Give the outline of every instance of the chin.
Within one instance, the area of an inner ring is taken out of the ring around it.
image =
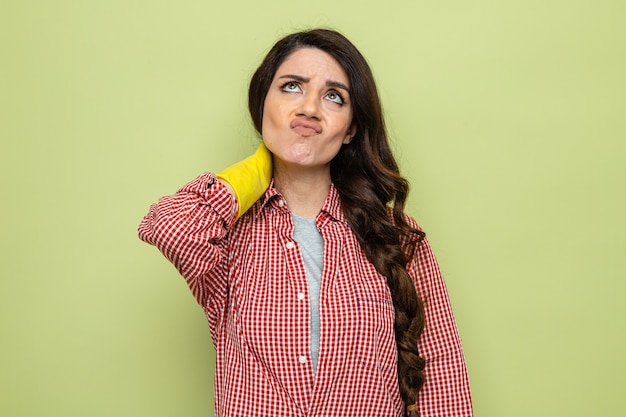
[[[313,153],[309,146],[300,144],[295,144],[284,150],[284,152],[279,152],[280,155],[284,157],[285,162],[299,163],[303,164],[310,163],[313,159]]]

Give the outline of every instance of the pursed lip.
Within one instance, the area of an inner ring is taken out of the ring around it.
[[[321,125],[319,123],[301,119],[294,119],[290,124],[291,129],[300,135],[305,136],[311,136],[322,133]]]

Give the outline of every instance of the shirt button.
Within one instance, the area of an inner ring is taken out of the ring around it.
[[[303,300],[305,298],[305,294],[303,292],[299,292],[297,296],[297,297],[299,300]]]
[[[290,241],[286,243],[286,248],[289,249],[293,249],[295,245],[294,244],[294,243]]]
[[[308,361],[307,360],[306,356],[300,356],[298,359],[299,363],[304,364]]]
[[[279,207],[283,207],[285,203],[286,202],[282,199],[279,199],[278,202]]]

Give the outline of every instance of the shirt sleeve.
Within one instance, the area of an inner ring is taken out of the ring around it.
[[[234,221],[238,208],[236,200],[212,173],[206,173],[187,184],[172,196],[163,197],[155,204],[151,205],[149,212],[144,217],[138,228],[138,234],[140,239],[158,248],[186,280],[195,298],[201,306],[206,307],[213,296],[225,295],[226,283],[218,280],[207,281],[207,274],[214,270],[225,255],[223,243]]]
[[[424,304],[425,314],[425,327],[418,344],[419,354],[426,360],[424,385],[418,395],[418,405],[421,417],[471,417],[473,412],[471,395],[465,360],[461,343],[446,287],[436,260],[428,240],[424,239],[418,245],[415,256],[407,269],[416,282],[417,291]]]

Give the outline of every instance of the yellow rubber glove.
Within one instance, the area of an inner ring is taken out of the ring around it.
[[[243,160],[232,165],[217,175],[217,178],[226,182],[231,185],[235,192],[239,207],[235,221],[241,217],[266,191],[271,181],[273,172],[272,159],[272,155],[262,142],[254,154]]]

